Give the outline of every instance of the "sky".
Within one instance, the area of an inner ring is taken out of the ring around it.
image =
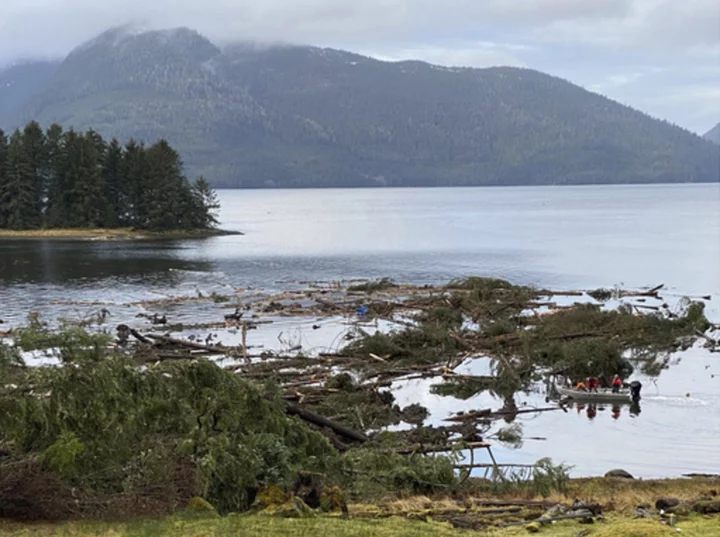
[[[187,26],[197,30],[219,44],[244,40],[307,44],[345,49],[386,60],[418,59],[442,65],[477,67],[504,65],[528,67],[555,75],[698,133],[704,133],[720,121],[720,0],[101,0],[0,0],[0,64],[31,58],[62,57],[74,47],[113,26],[131,23],[153,29]]]

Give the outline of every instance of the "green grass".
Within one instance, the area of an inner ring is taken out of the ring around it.
[[[92,523],[71,523],[59,525],[32,525],[0,524],[0,535],[11,537],[92,537],[154,537],[158,536],[223,537],[237,536],[250,537],[260,536],[267,537],[315,537],[324,536],[363,537],[367,536],[390,537],[454,536],[460,534],[446,524],[428,523],[406,520],[399,518],[372,520],[345,520],[334,518],[296,519],[284,519],[258,515],[231,517],[219,519],[189,520],[175,519],[160,521],[143,521],[124,524]]]
[[[0,522],[0,535],[10,537],[159,537],[169,536],[206,537],[276,537],[330,537],[338,535],[345,537],[421,537],[425,536],[458,537],[465,535],[485,535],[493,537],[517,537],[530,535],[523,526],[474,532],[457,530],[444,523],[411,521],[401,518],[343,520],[338,518],[290,519],[275,518],[259,515],[245,516],[232,516],[220,519],[186,520],[178,518],[159,521],[138,521],[126,523],[80,523],[24,525]],[[574,521],[563,522],[543,527],[539,533],[548,537],[575,537],[586,528],[589,532],[587,537],[661,537],[679,534],[675,529],[662,524],[657,520],[639,520],[612,517],[589,527]],[[676,524],[684,537],[717,537],[720,520],[716,517],[697,517]]]

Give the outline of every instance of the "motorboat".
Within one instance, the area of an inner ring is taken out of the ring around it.
[[[568,387],[556,386],[556,389],[559,394],[578,402],[618,404],[623,403],[629,404],[640,399],[641,384],[637,380],[630,384],[629,389],[623,388],[618,392],[614,392],[610,389],[600,389],[596,391],[579,390]]]

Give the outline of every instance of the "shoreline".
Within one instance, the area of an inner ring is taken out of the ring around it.
[[[59,228],[52,229],[14,230],[0,229],[0,240],[6,239],[17,240],[75,240],[98,241],[130,241],[153,240],[169,240],[202,239],[223,236],[245,235],[241,232],[218,229],[189,230],[152,231],[127,228],[108,229],[100,228],[85,229],[81,228]]]

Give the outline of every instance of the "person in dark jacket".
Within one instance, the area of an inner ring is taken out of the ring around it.
[[[594,376],[590,376],[587,380],[587,387],[589,392],[598,392],[598,388],[599,384],[598,379]]]

